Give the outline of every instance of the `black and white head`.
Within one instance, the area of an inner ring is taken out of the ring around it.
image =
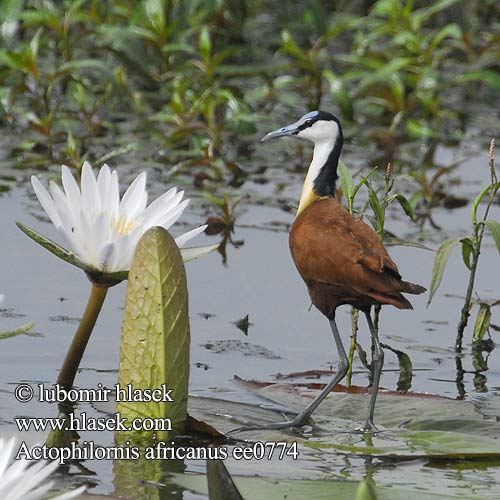
[[[316,144],[325,143],[330,143],[332,146],[337,145],[339,152],[343,142],[342,127],[337,117],[329,112],[321,111],[313,111],[304,115],[296,122],[290,125],[281,128],[269,133],[260,140],[263,142],[273,138],[288,136],[293,136],[311,141]]]
[[[314,153],[304,184],[297,214],[298,215],[308,206],[319,198],[335,197],[335,184],[338,177],[337,170],[340,154],[343,144],[342,127],[337,117],[330,113],[322,111],[313,111],[304,115],[296,122],[269,133],[260,140],[265,141],[273,138],[287,136],[293,136],[314,142]]]

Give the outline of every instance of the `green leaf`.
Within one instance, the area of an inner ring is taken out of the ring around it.
[[[227,469],[222,460],[207,460],[207,471],[208,493],[210,500],[243,500],[243,498],[236,487]]]
[[[450,23],[442,28],[432,40],[431,44],[431,48],[433,50],[439,46],[443,40],[447,38],[452,38],[459,39],[464,35],[459,25],[454,23]]]
[[[384,349],[387,349],[395,353],[398,358],[399,368],[399,376],[396,389],[403,392],[407,392],[411,387],[413,375],[413,368],[412,364],[411,359],[408,354],[404,352],[394,348],[386,344],[381,344]]]
[[[352,195],[353,191],[353,179],[351,173],[342,160],[339,161],[339,162],[337,171],[339,175],[342,189],[344,195],[347,201],[349,211],[352,213],[352,209],[353,197]]]
[[[206,26],[201,29],[199,40],[199,46],[200,54],[202,58],[206,63],[210,61],[212,46],[209,29]]]
[[[497,70],[487,69],[482,70],[466,72],[456,78],[457,83],[461,83],[471,81],[477,81],[486,83],[495,89],[500,90],[500,75]]]
[[[129,431],[121,433],[120,439],[143,440],[150,442],[154,439],[167,440],[172,433],[183,432],[187,413],[187,405],[189,374],[189,355],[190,343],[187,284],[184,266],[180,252],[174,240],[166,230],[158,226],[147,231],[139,242],[132,261],[127,289],[120,355],[119,384],[124,389],[129,383],[133,389],[141,391],[159,389],[163,386],[173,390],[172,397],[174,401],[148,402],[117,402],[117,412],[128,419],[141,418],[170,419],[172,431],[165,429],[157,431]]]
[[[491,309],[490,305],[485,303],[480,303],[479,309],[474,327],[473,338],[473,342],[481,342],[488,331],[490,325],[491,319]]]
[[[98,74],[116,85],[116,80],[115,76],[106,63],[97,59],[81,59],[79,60],[75,60],[69,61],[59,66],[56,73],[57,77],[80,72],[85,73],[90,72],[94,72]]]
[[[416,30],[419,30],[425,22],[438,13],[446,9],[452,5],[458,2],[460,0],[440,0],[436,2],[432,2],[429,6],[422,8],[417,11],[416,10],[412,16],[413,26]]]
[[[373,188],[369,187],[369,202],[372,209],[376,218],[377,224],[377,230],[380,231],[384,228],[384,222],[385,214],[376,192]]]
[[[434,251],[433,249],[419,242],[415,242],[401,239],[396,237],[388,237],[384,236],[383,241],[386,246],[405,246],[417,248],[429,251]]]
[[[97,168],[103,165],[109,161],[109,160],[119,156],[125,155],[132,151],[136,151],[139,147],[138,143],[130,143],[109,151],[99,158],[92,163]]]
[[[470,271],[471,268],[471,263],[470,259],[472,254],[474,250],[474,245],[472,239],[469,237],[467,237],[461,240],[460,240],[462,244],[462,255],[463,261],[466,266]]]
[[[368,181],[373,174],[378,170],[378,166],[374,166],[367,175],[362,177],[361,181],[354,187],[352,194],[353,202],[355,198],[357,193],[363,185],[369,186],[368,185]]]
[[[473,224],[477,224],[477,211],[480,204],[485,196],[491,191],[497,191],[500,187],[500,182],[496,183],[490,184],[483,189],[475,199],[473,203],[472,214],[472,218]]]
[[[32,329],[35,323],[31,322],[27,324],[15,329],[6,331],[0,332],[0,340],[9,338],[17,336],[25,333]]]
[[[404,195],[400,194],[397,194],[390,196],[388,200],[389,204],[394,200],[398,201],[408,217],[413,220],[414,220],[414,212],[412,207],[409,201]]]
[[[448,239],[443,242],[438,251],[435,258],[433,268],[431,284],[429,288],[429,296],[427,306],[431,303],[432,299],[434,296],[441,283],[442,277],[446,267],[448,259],[452,250],[456,246],[459,241],[458,239]]]
[[[372,482],[368,479],[363,479],[360,483],[358,488],[356,494],[355,500],[378,500]]]
[[[487,220],[483,222],[485,223],[484,224],[488,229],[495,242],[496,246],[500,254],[500,223],[496,221],[492,220]]]

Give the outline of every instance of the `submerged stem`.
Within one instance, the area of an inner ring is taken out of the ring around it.
[[[85,311],[71,344],[57,379],[57,383],[63,388],[68,390],[73,386],[74,380],[89,339],[94,327],[107,293],[108,287],[93,284]]]

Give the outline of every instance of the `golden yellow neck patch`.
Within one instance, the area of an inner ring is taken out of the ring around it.
[[[315,202],[321,199],[328,198],[327,196],[321,196],[317,194],[314,189],[309,190],[305,194],[303,191],[300,201],[299,206],[297,210],[296,217],[304,210],[309,206]]]

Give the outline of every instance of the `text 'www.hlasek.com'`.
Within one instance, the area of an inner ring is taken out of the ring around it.
[[[224,446],[212,447],[179,446],[173,442],[159,441],[153,445],[144,447],[132,446],[129,440],[118,446],[102,446],[90,441],[84,441],[80,444],[75,442],[63,447],[51,447],[46,444],[30,447],[24,440],[20,445],[15,459],[40,460],[57,460],[61,464],[70,460],[134,460],[139,458],[161,460],[190,460],[225,459],[230,456],[236,460],[270,460],[274,458],[281,460],[286,458],[297,459],[299,455],[296,442],[256,442],[229,448]],[[131,384],[121,387],[118,383],[112,388],[104,388],[101,383],[94,389],[74,389],[66,390],[58,384],[48,386],[41,384],[34,386],[27,383],[21,383],[15,387],[14,395],[17,401],[26,403],[36,398],[39,402],[72,404],[73,403],[103,403],[112,400],[123,403],[171,403],[175,401],[173,391],[164,384],[156,389],[134,389]],[[119,412],[105,416],[92,416],[84,411],[76,415],[71,412],[64,418],[18,417],[14,419],[19,432],[71,432],[100,431],[151,432],[155,433],[172,431],[172,423],[170,418],[140,418],[128,419]]]

